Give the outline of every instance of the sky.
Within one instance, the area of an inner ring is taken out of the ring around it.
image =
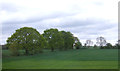
[[[32,27],[36,29],[42,34],[44,31],[44,30],[52,28],[56,28],[60,31],[62,30],[66,31],[70,31],[74,36],[79,38],[80,41],[83,45],[86,41],[87,40],[92,40],[96,45],[96,38],[102,36],[106,39],[108,43],[112,43],[113,44],[117,43],[118,37],[118,1],[120,0],[0,0],[0,27],[1,31],[0,40],[0,44],[6,44],[6,42],[7,38],[11,36],[15,31],[16,30],[23,27]]]

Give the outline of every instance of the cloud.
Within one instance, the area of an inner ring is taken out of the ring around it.
[[[12,4],[8,3],[2,3],[1,5],[0,3],[1,9],[2,10],[10,12],[16,12],[17,10],[16,6]]]
[[[73,14],[69,14],[65,13],[67,14],[63,13],[58,13],[60,12],[56,13],[53,13],[49,15],[40,16],[38,15],[27,17],[25,19],[24,15],[23,17],[19,16],[17,16],[7,21],[4,21],[3,24],[21,24],[34,23],[46,20],[54,18],[58,18],[72,15]],[[18,17],[18,18],[17,19],[17,17]]]
[[[111,0],[96,0],[75,0],[77,1],[71,0],[30,0],[4,0],[0,2],[1,7],[0,12],[1,17],[3,17],[0,20],[2,24],[2,35],[4,36],[0,36],[1,37],[3,38],[3,41],[0,41],[1,44],[5,44],[6,43],[6,39],[14,33],[16,29],[27,26],[27,27],[31,27],[35,28],[42,34],[45,29],[53,28],[57,28],[60,30],[70,31],[71,32],[80,39],[81,42],[86,43],[84,42],[88,39],[94,40],[94,44],[97,37],[101,36],[105,37],[108,41],[114,44],[117,39],[117,31],[118,27],[117,20],[117,1]]]

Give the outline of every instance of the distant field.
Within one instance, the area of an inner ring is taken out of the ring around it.
[[[60,51],[50,52],[50,50],[43,50],[45,51],[41,54],[37,54],[32,56],[23,56],[13,57],[9,57],[10,52],[7,50],[3,50],[3,55],[7,57],[4,57],[3,60],[3,69],[117,69],[118,67],[118,50],[116,49],[78,49],[80,50],[76,50]],[[7,56],[8,54],[8,58]]]

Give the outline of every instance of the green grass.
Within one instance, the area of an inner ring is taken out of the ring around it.
[[[2,50],[2,57],[4,58],[8,57],[6,58],[10,57],[14,57],[12,55],[12,52],[8,50]],[[24,53],[22,53],[26,51],[23,50],[18,51],[20,52],[20,55],[24,55]]]
[[[10,57],[4,57],[3,60],[3,69],[117,69],[118,67],[118,50],[116,49],[80,49],[78,50],[59,51],[51,52],[49,50],[45,50],[44,53],[34,55],[30,56],[26,56]],[[11,53],[8,51],[4,50],[3,53],[4,54]]]

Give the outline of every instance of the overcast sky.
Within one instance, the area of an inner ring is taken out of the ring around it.
[[[0,21],[1,25],[0,25],[2,32],[0,36],[0,38],[3,40],[0,40],[0,44],[5,44],[8,37],[9,37],[14,33],[16,29],[18,29],[22,27],[31,27],[35,28],[42,34],[45,29],[54,28],[56,28],[61,31],[61,30],[70,31],[74,36],[78,37],[80,41],[84,44],[87,39],[93,40],[95,45],[96,41],[96,38],[100,36],[104,36],[108,43],[109,42],[113,44],[117,43],[118,37],[118,1],[120,0],[0,0]]]

